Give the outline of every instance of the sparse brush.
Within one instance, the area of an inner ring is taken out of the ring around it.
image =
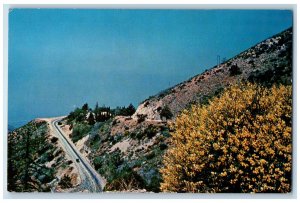
[[[63,189],[72,188],[71,178],[67,175],[65,174],[61,179],[59,183],[59,186]]]

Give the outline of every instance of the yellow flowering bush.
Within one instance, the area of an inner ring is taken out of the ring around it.
[[[285,193],[291,191],[292,149],[292,86],[275,86],[268,88],[249,83],[241,85],[234,85],[224,91],[220,97],[212,100],[206,106],[195,105],[178,116],[172,127],[174,131],[172,135],[171,145],[164,157],[164,166],[161,170],[162,177],[161,190],[167,192],[281,192]]]

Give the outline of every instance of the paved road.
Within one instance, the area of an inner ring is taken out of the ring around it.
[[[90,192],[100,192],[102,191],[105,184],[105,182],[103,178],[96,172],[86,159],[86,158],[81,155],[81,154],[76,148],[70,139],[67,138],[64,133],[59,126],[58,123],[62,118],[56,118],[52,120],[51,120],[50,124],[55,134],[59,139],[65,151],[71,158],[78,170],[80,176],[81,182],[80,186],[74,191],[82,191],[86,190]]]

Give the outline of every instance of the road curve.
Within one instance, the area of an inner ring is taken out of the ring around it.
[[[55,118],[50,121],[50,124],[56,136],[58,137],[61,144],[65,151],[71,158],[78,170],[80,176],[81,182],[81,183],[78,189],[79,191],[83,191],[86,190],[90,192],[102,192],[105,184],[105,180],[99,175],[89,163],[84,156],[82,156],[80,152],[77,149],[71,140],[66,137],[64,133],[61,129],[58,124],[58,122],[62,120],[62,117],[58,118]]]

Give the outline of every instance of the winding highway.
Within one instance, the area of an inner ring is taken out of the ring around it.
[[[58,124],[58,122],[62,120],[62,117],[58,118],[55,118],[51,120],[50,121],[50,125],[54,134],[58,137],[61,144],[64,150],[69,156],[72,160],[77,168],[80,176],[81,182],[80,186],[76,189],[79,191],[100,192],[102,192],[105,184],[105,180],[99,175],[86,159],[77,149],[71,140],[67,138],[63,131],[61,129]]]

